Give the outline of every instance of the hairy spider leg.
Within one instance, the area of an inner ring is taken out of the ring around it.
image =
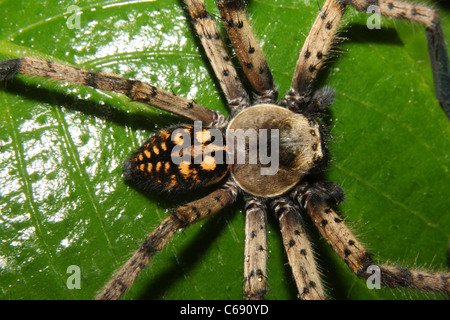
[[[337,0],[327,0],[320,11],[315,21],[312,26],[308,35],[299,54],[290,90],[288,92],[281,103],[290,109],[296,112],[300,112],[304,110],[310,102],[314,90],[313,86],[319,71],[323,66],[330,54],[335,43],[338,39],[336,35],[338,27],[344,13],[345,5]]]
[[[397,0],[327,0],[323,6],[310,31],[299,55],[290,90],[284,98],[282,103],[294,111],[298,111],[304,108],[310,101],[313,90],[313,86],[319,71],[333,52],[333,47],[339,38],[337,36],[338,27],[347,5],[351,5],[360,11],[367,12],[368,6],[376,6],[384,16],[404,19],[423,24],[426,28],[428,46],[433,73],[436,95],[446,114],[450,119],[450,70],[448,62],[448,56],[439,16],[436,10],[423,5],[409,3]]]
[[[206,9],[203,0],[185,0],[186,8],[192,19],[195,31],[200,39],[202,45],[221,87],[227,101],[228,106],[233,116],[249,106],[249,98],[238,76],[237,72],[230,59],[224,45],[217,25],[212,17]]]
[[[248,300],[259,300],[263,299],[266,292],[267,276],[266,268],[268,251],[267,250],[267,209],[265,203],[260,199],[256,197],[248,196],[246,200],[245,211],[246,216],[245,225],[245,238],[244,261],[244,298]]]
[[[238,193],[238,189],[234,182],[229,181],[215,191],[204,197],[177,208],[151,232],[147,238],[140,247],[107,284],[102,291],[96,298],[98,300],[114,300],[119,298],[134,281],[140,272],[150,260],[156,252],[160,251],[172,237],[176,231],[182,228],[186,228],[191,225],[204,219],[208,218],[222,210],[225,207],[235,202]]]
[[[224,116],[218,112],[213,111],[203,106],[192,100],[184,98],[137,80],[126,79],[120,76],[101,72],[97,73],[74,67],[55,62],[48,61],[32,57],[25,57],[11,60],[0,61],[0,80],[9,79],[18,73],[42,77],[78,85],[84,85],[97,89],[119,93],[125,95],[134,101],[138,101],[172,113],[193,121],[201,121],[204,126],[217,127],[223,127],[226,123]]]
[[[227,31],[228,36],[232,44],[241,66],[254,91],[255,104],[269,103],[273,104],[276,103],[278,92],[276,87],[270,70],[263,52],[257,41],[246,16],[244,1],[240,0],[215,0],[220,11],[223,23]]]
[[[310,241],[305,228],[303,218],[301,217],[299,208],[287,197],[279,197],[271,201],[271,204],[280,224],[283,243],[288,259],[297,287],[299,293],[299,297],[303,300],[323,300],[326,298],[315,259],[315,255]]]
[[[450,118],[450,73],[449,60],[439,15],[437,11],[425,5],[418,4],[395,0],[379,0],[375,1],[363,0],[351,0],[350,4],[358,10],[363,12],[367,12],[368,6],[373,5],[378,6],[381,14],[388,17],[403,19],[420,23],[426,27],[426,32],[429,54],[433,73],[436,96],[448,117]]]
[[[300,207],[306,211],[309,215],[321,234],[331,246],[336,253],[340,256],[354,273],[358,276],[367,279],[372,273],[373,268],[378,268],[380,272],[380,284],[387,287],[396,288],[404,287],[426,291],[430,291],[450,293],[450,273],[440,272],[434,272],[426,270],[410,269],[400,267],[386,264],[377,264],[372,260],[371,255],[344,222],[344,221],[334,210],[332,206],[341,201],[343,197],[343,191],[338,185],[330,182],[321,181],[313,184],[304,183],[298,186],[292,194],[293,198],[299,203]]]

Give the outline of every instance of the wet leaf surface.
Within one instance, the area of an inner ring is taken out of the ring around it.
[[[4,299],[91,299],[145,237],[168,213],[171,208],[192,198],[177,199],[144,194],[125,183],[122,174],[122,161],[146,139],[160,128],[183,120],[110,93],[22,76],[3,84],[0,93],[0,276],[0,295]],[[374,254],[376,261],[446,268],[450,221],[448,210],[450,125],[435,98],[424,30],[421,26],[382,19],[381,30],[369,30],[365,27],[367,16],[349,8],[341,35],[348,38],[321,77],[319,84],[332,86],[336,91],[336,101],[326,118],[331,135],[329,143],[333,158],[325,177],[342,185],[347,199],[340,207],[342,213]],[[0,3],[3,21],[0,33],[1,59],[29,55],[43,57],[98,71],[102,70],[141,80],[195,100],[210,108],[227,113],[218,84],[178,1],[77,1],[76,5],[82,9],[79,28],[69,29],[67,21],[74,14],[65,12],[74,1],[31,1],[15,0]],[[240,299],[242,295],[243,272],[244,220],[240,202],[219,215],[179,233],[145,270],[124,298],[179,299]],[[288,89],[299,51],[318,10],[316,1],[280,1],[258,0],[249,3],[251,21],[282,95]],[[311,232],[330,297],[337,299],[437,298],[408,291],[369,290],[328,247],[311,226]],[[291,299],[297,296],[281,242],[276,218],[269,216],[269,299]],[[72,265],[80,266],[82,289],[67,289],[67,268]],[[447,38],[450,33],[450,12],[438,6]],[[207,2],[208,9],[218,14],[212,1]]]

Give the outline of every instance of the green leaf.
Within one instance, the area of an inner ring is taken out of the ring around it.
[[[1,85],[0,94],[0,297],[4,299],[92,299],[113,274],[174,206],[191,198],[167,199],[142,193],[127,185],[122,176],[122,161],[159,128],[179,122],[177,117],[129,101],[124,97],[87,88],[56,83],[46,80],[19,76]],[[445,269],[450,226],[449,205],[449,122],[435,99],[424,28],[416,24],[382,19],[381,30],[367,30],[366,15],[349,8],[341,35],[349,39],[340,46],[341,52],[321,75],[320,85],[328,85],[336,89],[336,100],[329,115],[331,137],[329,144],[333,157],[326,178],[342,185],[347,199],[340,207],[342,214],[374,255],[376,261]],[[2,21],[0,54],[2,59],[29,55],[49,58],[96,71],[106,71],[141,80],[195,100],[208,107],[226,113],[223,97],[179,1],[44,1],[6,0],[1,2]],[[215,217],[179,232],[142,273],[124,298],[179,299],[238,299],[242,297],[243,273],[244,218],[240,202]],[[318,11],[317,1],[282,1],[258,0],[249,3],[250,19],[282,95],[289,87],[299,50]],[[311,238],[315,245],[329,296],[336,299],[367,299],[440,298],[434,295],[422,295],[406,290],[368,290],[365,281],[356,278],[311,226]],[[296,297],[296,289],[284,254],[276,219],[269,216],[269,299],[291,299]],[[81,273],[81,289],[67,289],[67,267],[77,265]],[[69,29],[67,22],[74,13],[65,13],[73,3],[82,9],[79,28]],[[445,35],[450,36],[450,11],[435,5],[441,14]],[[207,1],[208,9],[217,14],[213,1]]]

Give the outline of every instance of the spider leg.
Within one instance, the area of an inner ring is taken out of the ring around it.
[[[310,216],[321,234],[355,274],[363,278],[369,278],[372,274],[371,270],[377,268],[380,273],[380,284],[384,286],[393,288],[406,287],[426,291],[430,291],[450,293],[450,273],[431,272],[426,270],[408,269],[386,264],[378,265],[372,260],[371,255],[345,224],[341,218],[332,208],[333,205],[341,201],[343,197],[342,189],[336,184],[322,181],[311,185],[307,183],[301,185],[293,192],[292,196],[297,200],[300,205]]]
[[[218,27],[214,20],[207,11],[203,0],[184,0],[187,9],[192,19],[195,30],[201,41],[203,47],[223,91],[232,114],[236,114],[249,105],[249,101],[248,96],[241,82],[238,77],[237,72],[232,63],[226,51],[224,43],[221,39]]]
[[[313,89],[313,85],[319,71],[325,62],[335,41],[338,27],[345,10],[345,3],[338,0],[327,0],[320,11],[320,12],[312,26],[299,55],[290,89],[281,103],[297,113],[309,104]]]
[[[325,300],[325,295],[321,283],[319,272],[316,264],[313,250],[305,229],[303,220],[300,214],[299,209],[295,204],[286,197],[280,197],[272,200],[272,206],[276,215],[279,219],[283,241],[288,258],[299,293],[299,297],[304,300]]]
[[[206,126],[223,126],[225,121],[224,117],[219,113],[211,110],[193,101],[155,87],[137,80],[131,80],[115,75],[101,72],[97,73],[70,66],[55,62],[52,62],[32,57],[25,57],[11,60],[0,61],[0,81],[11,78],[18,73],[42,77],[78,85],[83,85],[102,90],[124,94],[132,100],[142,102],[194,121],[201,121]]]
[[[195,223],[211,216],[217,213],[225,207],[233,203],[236,199],[238,191],[237,187],[234,182],[229,181],[219,188],[210,194],[198,200],[191,202],[172,211],[170,215],[164,220],[159,225],[147,238],[140,247],[126,263],[122,267],[104,288],[100,294],[95,298],[98,300],[114,300],[119,298],[133,282],[139,273],[145,266],[156,252],[161,250],[178,229],[187,227]]]
[[[450,75],[449,60],[439,16],[436,10],[421,4],[410,3],[397,0],[379,0],[375,1],[363,0],[350,0],[350,4],[358,10],[363,12],[367,12],[370,5],[376,5],[379,9],[381,14],[388,17],[405,19],[423,24],[426,28],[426,32],[430,59],[433,72],[436,96],[447,115],[450,119]]]
[[[243,70],[250,83],[255,91],[254,97],[257,103],[275,103],[278,95],[278,92],[275,86],[272,75],[269,68],[263,53],[254,35],[246,16],[244,2],[243,0],[216,0],[216,3],[221,13],[222,19],[226,28],[227,32]]]
[[[323,66],[330,53],[336,38],[338,26],[347,5],[350,4],[358,10],[366,12],[370,5],[378,7],[381,14],[389,17],[405,19],[423,24],[426,28],[428,45],[434,80],[436,96],[447,115],[450,119],[450,74],[447,51],[440,21],[437,11],[423,5],[409,3],[397,0],[327,0],[323,6],[310,31],[299,55],[290,90],[282,101],[284,105],[297,112],[304,109],[310,101],[313,89],[313,85],[319,71]]]
[[[244,298],[248,300],[259,300],[263,299],[266,292],[266,275],[267,253],[267,221],[266,206],[259,198],[253,197],[249,197],[246,201],[245,245],[244,270]]]

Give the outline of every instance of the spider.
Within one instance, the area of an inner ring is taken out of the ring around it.
[[[298,264],[300,259],[303,257],[311,258],[310,250],[294,250],[299,244],[299,240],[302,234],[302,227],[299,223],[297,214],[300,206],[308,208],[308,204],[313,207],[310,211],[314,210],[314,205],[310,204],[317,202],[317,205],[324,205],[323,201],[328,200],[332,202],[338,202],[342,197],[342,193],[340,189],[337,185],[325,183],[316,183],[308,179],[302,178],[297,185],[288,191],[294,199],[289,199],[286,197],[277,195],[275,196],[271,195],[269,201],[261,201],[260,197],[245,196],[248,219],[248,223],[253,224],[256,222],[252,219],[258,218],[263,219],[267,207],[272,207],[278,214],[282,223],[282,229],[284,226],[283,236],[290,235],[292,239],[284,239],[284,243],[287,248],[287,253],[289,258],[294,266]],[[258,267],[251,267],[248,262],[254,261],[255,253],[250,249],[246,255],[250,259],[247,259],[246,268],[254,269],[246,272],[245,283],[245,296],[248,298],[261,298],[265,290],[265,261],[264,254],[261,260],[261,253],[255,263],[262,265]],[[194,202],[194,204],[202,203],[208,200],[208,205],[212,205],[205,208],[205,212],[196,212],[196,214],[211,214],[216,209],[222,206],[223,202],[215,200],[218,195],[225,197],[235,198],[238,187],[233,183],[229,183],[226,190],[223,186],[213,192],[214,197],[207,196],[198,202]],[[320,288],[320,281],[308,279],[306,285],[302,284],[306,279],[301,277],[293,272],[298,285],[301,298],[323,298],[323,294],[318,293]],[[189,111],[188,118],[192,120],[199,119],[195,117],[205,117],[212,116],[215,124],[219,127],[224,126],[224,119],[219,116],[217,118],[217,113],[210,112],[204,109],[195,102],[190,100],[187,105],[189,110],[194,110],[192,114]],[[313,100],[307,103],[307,113],[312,112],[314,113],[316,108],[320,109],[328,105],[331,98],[331,91],[324,89],[324,90],[315,91],[320,93],[314,95]],[[263,240],[264,235],[257,232],[255,236],[252,230],[245,233],[249,236],[247,241],[251,242],[253,238],[258,240],[257,244],[259,249]],[[191,1],[186,1],[189,12],[195,17],[198,12],[204,12],[201,9],[201,2],[195,5],[190,5]],[[282,102],[283,106],[295,111],[300,106],[290,98]],[[182,101],[181,98],[174,98],[173,94],[165,93],[159,90],[155,96],[166,96],[174,100],[176,105],[177,100]],[[272,101],[275,95],[271,92],[268,97],[256,97],[256,101],[260,100],[261,102]],[[248,48],[248,52],[254,55],[261,54],[256,44]],[[322,13],[327,11],[328,6],[337,5],[332,1],[327,1],[322,8]],[[351,239],[347,241],[351,246],[360,247],[357,239]],[[233,6],[231,1],[232,7],[240,11],[243,5],[239,2],[235,2]],[[238,82],[233,84],[225,88],[225,92],[229,89],[236,90]],[[322,227],[338,228],[332,225],[321,222]],[[345,257],[351,256],[345,248],[341,253]],[[114,295],[119,290],[107,290],[107,295],[111,294]],[[340,226],[344,225],[337,221],[341,219],[337,216],[332,219]],[[210,19],[205,19],[210,16],[202,14],[203,18],[197,20],[204,20],[210,22]],[[231,75],[218,72],[219,77],[228,77]],[[310,73],[315,74],[309,79],[308,84],[315,78],[316,70]],[[232,115],[239,114],[239,110],[234,110]],[[216,41],[215,36],[207,41]],[[234,177],[243,183],[234,172]],[[303,54],[303,57],[311,58],[308,54]],[[254,75],[257,80],[261,80],[258,75]],[[318,139],[319,150],[322,143]],[[267,73],[264,80],[270,79]],[[328,214],[334,215],[334,211],[329,211]],[[332,207],[327,207],[326,210],[333,210]],[[242,98],[243,90],[238,97]],[[249,37],[249,29],[245,34]],[[4,64],[11,67],[12,63]],[[313,267],[308,266],[309,270],[313,270]],[[243,53],[237,52],[238,57]],[[30,58],[30,61],[39,61]],[[294,251],[301,255],[296,256]],[[298,224],[298,228],[292,228]],[[231,100],[230,106],[234,105]],[[316,144],[312,142],[311,147]],[[177,112],[170,108],[169,111],[173,111]],[[317,131],[315,134],[320,137]],[[226,9],[224,14],[228,14]],[[316,54],[316,58],[321,59]],[[246,70],[245,65],[242,70]],[[272,85],[271,90],[275,90]],[[256,217],[251,216],[256,213]],[[246,245],[247,250],[250,245]],[[366,255],[364,259],[369,259]],[[242,15],[242,21],[245,21]],[[193,206],[198,209],[197,205]],[[254,117],[253,113],[250,117]],[[314,259],[306,259],[310,261]],[[206,49],[207,54],[209,49]],[[57,67],[57,64],[52,65]],[[228,94],[225,95],[230,98]],[[193,207],[191,205],[191,212]],[[94,81],[91,85],[95,84]],[[293,240],[294,237],[297,241]],[[278,110],[277,108],[272,110]],[[172,230],[178,229],[178,227]],[[186,114],[181,115],[186,116]]]

